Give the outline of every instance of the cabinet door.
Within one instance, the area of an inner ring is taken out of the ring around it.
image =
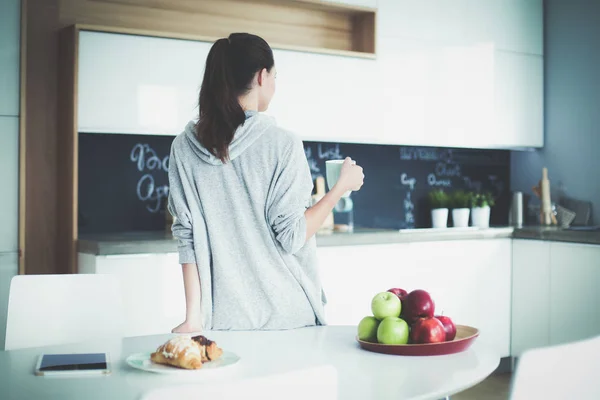
[[[20,0],[2,0],[0,3],[0,107],[0,116],[19,116],[20,62]]]
[[[600,335],[600,313],[597,308],[600,302],[600,246],[564,243],[551,243],[550,270],[550,296],[549,300],[551,312],[550,319],[550,344],[560,344],[588,338]]]
[[[117,256],[99,256],[96,260],[96,273],[114,274],[120,276],[126,320],[126,336],[135,336],[168,333],[185,319],[185,298],[181,266],[179,265],[176,253],[162,254],[131,255]]]
[[[420,40],[431,43],[458,44],[464,42],[466,30],[466,8],[469,0],[430,0],[426,1],[410,0],[378,0],[378,32],[381,37],[400,37]]]
[[[544,143],[543,128],[543,56],[522,54],[501,51],[497,51],[495,63],[495,100],[496,104],[494,120],[495,129],[489,131],[495,137],[485,140],[491,144],[495,144],[516,147],[542,147]]]
[[[530,54],[543,55],[543,0],[510,0],[492,1],[468,0],[466,19],[467,20],[466,29],[467,40],[492,43],[497,49]]]
[[[518,357],[525,351],[532,348],[541,347],[549,345],[550,313],[550,242],[527,240],[513,240],[512,303],[511,352],[512,356]]]
[[[104,133],[176,135],[181,132],[189,121],[197,117],[197,104],[203,69],[211,43],[150,37],[83,31],[79,35],[78,84],[78,132]]]
[[[273,115],[280,126],[296,132],[303,140],[334,142],[377,143],[381,141],[379,110],[380,98],[377,84],[377,65],[375,60],[288,51],[275,49],[274,54],[277,71],[277,89],[269,108],[268,113]]]
[[[8,117],[0,116],[0,182],[2,182],[2,196],[0,196],[0,252],[16,252],[18,248],[18,219],[19,211],[18,207],[19,185],[19,117]]]
[[[371,315],[371,300],[377,293],[385,291],[393,287],[401,287],[404,283],[402,279],[402,271],[412,267],[411,255],[408,244],[392,244],[388,245],[379,245],[319,247],[317,251],[321,280],[328,302],[325,309],[328,325],[357,325],[363,317]]]
[[[502,358],[510,355],[510,308],[511,286],[511,239],[494,239],[492,240],[468,240],[412,243],[411,250],[413,261],[411,268],[405,268],[402,277],[409,285],[409,290],[422,289],[429,291],[436,304],[436,313],[450,316],[456,324],[473,326],[480,330],[480,336],[478,340],[494,349]]]
[[[495,55],[492,47],[483,45],[464,46],[460,45],[434,44],[422,40],[402,38],[386,38],[381,40],[378,62],[378,75],[382,89],[380,113],[382,114],[383,134],[387,142],[408,145],[421,145],[463,147],[486,147],[491,138],[482,136],[482,132],[489,132],[493,127],[495,96],[494,79]]]

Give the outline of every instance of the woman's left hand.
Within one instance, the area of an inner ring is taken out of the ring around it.
[[[172,330],[172,333],[198,333],[202,332],[203,328],[201,322],[199,321],[194,321],[186,320]]]

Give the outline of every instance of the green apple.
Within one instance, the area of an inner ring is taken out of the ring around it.
[[[358,325],[358,339],[369,342],[377,343],[377,333],[378,327],[380,322],[375,317],[371,316],[367,316],[362,319]]]
[[[387,317],[381,321],[377,330],[377,339],[379,343],[391,345],[402,345],[408,343],[409,335],[409,326],[403,319],[396,317]]]
[[[376,295],[372,300],[371,305],[371,309],[374,316],[380,321],[387,317],[399,317],[401,310],[401,302],[399,298],[394,294],[390,292],[381,292]]]

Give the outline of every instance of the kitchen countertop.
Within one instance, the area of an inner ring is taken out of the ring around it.
[[[576,230],[564,229],[556,227],[538,227],[532,226],[515,229],[513,236],[516,239],[525,239],[542,240],[574,243],[600,245],[600,230]]]
[[[321,234],[317,235],[317,246],[322,247],[385,244],[436,241],[490,239],[507,238],[541,240],[600,245],[600,230],[592,231],[584,231],[570,230],[553,227],[525,227],[516,229],[511,227],[493,227],[488,229],[466,228],[392,230],[388,229],[357,229],[352,233],[343,233]],[[177,243],[172,237],[170,232],[127,232],[129,233],[82,235],[78,241],[78,252],[96,255],[112,255],[158,253],[171,253],[177,251]]]
[[[423,229],[394,230],[386,229],[357,229],[352,233],[345,233],[337,232],[330,234],[319,234],[316,239],[318,247],[366,245],[435,241],[483,239],[511,238],[513,234],[513,227],[500,227],[481,230],[473,228]],[[78,241],[78,252],[97,255],[112,255],[158,253],[169,253],[177,251],[177,242],[172,237],[170,232],[127,232],[129,233],[81,235]]]

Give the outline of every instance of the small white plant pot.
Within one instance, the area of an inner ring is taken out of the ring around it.
[[[479,228],[489,228],[490,214],[490,206],[484,207],[475,207],[471,209],[472,225]]]
[[[455,227],[468,227],[469,223],[470,209],[468,208],[461,208],[457,209],[453,209],[452,211],[452,215],[453,225]]]
[[[449,211],[448,208],[440,208],[438,209],[432,209],[431,211],[432,227],[435,228],[447,228],[448,214]]]

